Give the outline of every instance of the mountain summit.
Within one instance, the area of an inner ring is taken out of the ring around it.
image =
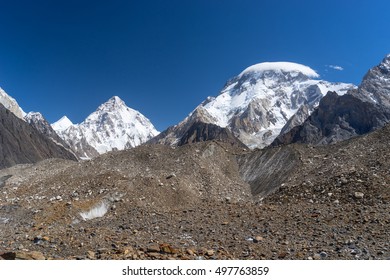
[[[68,128],[74,124],[69,120],[70,119],[66,116],[63,116],[61,119],[51,125],[54,130],[58,132],[59,131],[63,131],[67,129]]]
[[[75,151],[81,158],[90,158],[112,150],[121,150],[137,146],[145,142],[159,133],[147,118],[137,111],[126,106],[125,102],[118,97],[114,96],[98,107],[96,111],[89,115],[81,124],[68,126],[66,129],[62,130],[63,127],[69,125],[69,121],[63,117],[61,120],[52,125],[61,138],[65,140]]]
[[[153,142],[173,145],[177,144],[185,131],[193,122],[198,121],[215,124],[221,127],[230,129],[243,143],[252,148],[265,146],[271,143],[278,135],[290,118],[298,112],[306,115],[295,118],[294,124],[302,122],[313,109],[318,105],[321,98],[329,91],[335,91],[340,95],[344,94],[350,89],[356,88],[353,84],[333,83],[316,79],[320,76],[310,67],[295,63],[287,62],[265,62],[248,67],[237,76],[229,80],[217,97],[209,97],[203,102],[184,120],[174,127],[170,128],[156,138]],[[299,110],[303,105],[307,108]]]

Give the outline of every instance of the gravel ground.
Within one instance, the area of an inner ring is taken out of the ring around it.
[[[390,259],[390,213],[389,202],[390,163],[389,144],[390,126],[370,134],[333,145],[318,147],[295,145],[264,150],[244,151],[215,142],[196,143],[175,149],[158,145],[142,146],[126,151],[109,153],[89,161],[77,162],[56,159],[46,160],[33,165],[24,165],[0,170],[0,256],[5,259]]]

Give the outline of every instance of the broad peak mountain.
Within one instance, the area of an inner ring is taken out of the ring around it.
[[[310,113],[319,103],[322,97],[329,91],[335,91],[341,95],[356,87],[352,84],[336,83],[315,79],[320,76],[308,66],[289,62],[265,62],[248,67],[237,76],[228,81],[217,97],[209,97],[203,102],[184,120],[176,126],[158,136],[154,142],[176,145],[183,134],[183,128],[188,127],[187,123],[191,123],[195,114],[204,116],[202,121],[230,129],[244,144],[251,148],[267,146],[276,138],[289,119],[305,105]],[[306,119],[302,116],[294,119],[294,124]],[[162,139],[165,135],[168,139]],[[306,111],[301,109],[301,113]]]
[[[103,153],[113,150],[121,150],[137,146],[145,142],[159,133],[149,120],[139,112],[128,107],[123,100],[116,96],[114,96],[98,107],[96,111],[89,115],[83,122],[78,125],[71,125],[63,131],[56,130],[60,136],[72,147],[73,147],[78,155],[83,158],[90,158]]]

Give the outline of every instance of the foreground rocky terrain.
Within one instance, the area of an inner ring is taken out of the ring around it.
[[[298,144],[252,151],[239,147],[213,141],[190,144],[175,148],[157,145],[146,145],[120,152],[111,152],[88,161],[77,162],[58,159],[45,160],[35,164],[19,165],[0,171],[0,256],[5,259],[390,259],[390,218],[389,207],[390,155],[388,151],[390,127],[387,126],[372,133],[327,146],[313,146]]]

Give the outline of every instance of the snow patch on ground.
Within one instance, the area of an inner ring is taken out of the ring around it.
[[[84,221],[102,217],[107,213],[109,206],[107,203],[102,201],[89,210],[85,212],[81,212],[80,215]]]
[[[2,223],[6,224],[9,220],[9,218],[6,218],[0,217],[0,223]]]

